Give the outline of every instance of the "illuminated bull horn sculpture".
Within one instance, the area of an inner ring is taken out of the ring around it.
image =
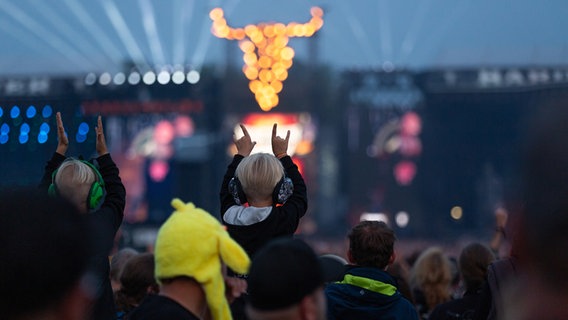
[[[250,80],[249,87],[260,107],[264,111],[268,111],[277,106],[279,102],[278,93],[282,91],[284,81],[288,76],[288,69],[292,66],[292,62],[295,52],[288,44],[290,37],[310,37],[323,26],[323,10],[318,7],[312,7],[310,11],[312,17],[309,22],[301,24],[293,22],[287,24],[279,23],[261,23],[257,25],[248,25],[243,28],[233,28],[228,26],[221,8],[214,8],[209,15],[213,21],[212,32],[217,37],[232,40],[239,40],[239,47],[244,53],[243,59],[245,64],[242,69],[246,77]]]

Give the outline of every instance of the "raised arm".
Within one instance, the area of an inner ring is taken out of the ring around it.
[[[274,123],[272,131],[272,149],[273,153],[276,157],[280,159],[286,156],[287,156],[287,152],[290,135],[290,131],[288,130],[285,138],[284,139],[278,136],[277,133],[277,123]]]
[[[241,155],[245,157],[249,156],[253,149],[256,144],[256,141],[252,141],[252,140],[246,128],[243,124],[240,124],[241,129],[243,133],[243,137],[242,137],[238,139],[233,138],[233,140],[237,149],[237,154]]]
[[[60,112],[57,112],[56,115],[57,133],[58,137],[58,144],[56,149],[50,160],[46,164],[44,168],[44,173],[40,182],[39,188],[47,191],[52,182],[52,177],[53,173],[66,158],[66,154],[68,147],[69,142],[67,137],[65,131]]]
[[[61,155],[65,156],[66,153],[68,148],[69,143],[67,135],[65,134],[65,130],[63,124],[60,111],[59,113],[58,111],[56,114],[57,129],[58,139],[58,143],[56,151],[58,153]]]
[[[97,120],[96,133],[96,150],[99,156],[101,156],[109,153],[106,145],[106,141],[103,128],[101,116],[99,115]]]

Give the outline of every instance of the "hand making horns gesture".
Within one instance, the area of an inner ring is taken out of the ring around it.
[[[272,131],[272,150],[274,154],[277,158],[281,158],[287,155],[287,151],[289,140],[290,134],[290,130],[287,131],[286,138],[284,139],[280,138],[282,137],[277,136],[277,123],[274,123]]]
[[[253,149],[256,144],[256,141],[252,141],[250,136],[246,128],[243,124],[240,124],[243,133],[243,137],[242,137],[238,139],[233,138],[235,145],[237,149],[237,154],[241,155],[245,157],[249,156]]]

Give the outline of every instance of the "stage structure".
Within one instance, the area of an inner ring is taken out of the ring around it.
[[[44,165],[56,148],[57,140],[55,113],[61,112],[70,142],[69,156],[90,158],[95,156],[95,133],[96,117],[102,114],[109,148],[113,157],[121,169],[121,175],[127,188],[128,198],[125,219],[125,223],[139,223],[160,224],[171,211],[168,198],[178,196],[215,212],[218,205],[216,198],[217,188],[215,172],[223,170],[214,166],[224,164],[223,147],[219,142],[218,129],[222,121],[219,117],[218,80],[209,76],[209,71],[202,77],[194,70],[173,70],[167,74],[163,70],[158,72],[148,72],[141,74],[135,71],[112,75],[108,73],[95,74],[73,77],[24,77],[0,79],[0,151],[3,161],[0,177],[0,188],[17,186],[36,185],[40,179]]]
[[[349,152],[343,159],[345,193],[349,194],[349,213],[345,218],[351,225],[362,219],[376,219],[385,221],[395,228],[401,237],[414,235],[434,238],[459,236],[465,234],[489,233],[494,223],[494,212],[505,204],[514,189],[514,178],[518,171],[519,154],[527,123],[532,112],[551,101],[565,101],[568,97],[568,69],[564,67],[510,67],[457,68],[424,70],[420,72],[373,70],[357,70],[344,72],[342,78],[345,138],[343,143]]]

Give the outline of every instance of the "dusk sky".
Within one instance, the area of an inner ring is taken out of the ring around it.
[[[256,0],[163,0],[159,1],[145,0],[0,0],[0,77],[22,74],[82,74],[87,72],[122,71],[122,61],[136,61],[139,65],[157,69],[163,66],[180,64],[199,69],[205,64],[225,62],[227,40],[217,38],[212,35],[209,11],[217,6],[223,8],[228,24],[234,28],[262,22],[307,22],[310,18],[310,6],[320,6],[324,11],[324,26],[318,33],[320,61],[337,69],[378,67],[391,63],[396,68],[418,69],[445,66],[488,66],[564,65],[568,63],[568,41],[565,32],[568,26],[568,3],[564,0],[533,1],[529,0],[322,0],[318,1],[296,0],[278,1]],[[296,51],[296,59],[307,59],[307,41],[317,41],[313,38],[291,39],[290,44]],[[241,54],[235,41],[234,59],[240,62]]]

